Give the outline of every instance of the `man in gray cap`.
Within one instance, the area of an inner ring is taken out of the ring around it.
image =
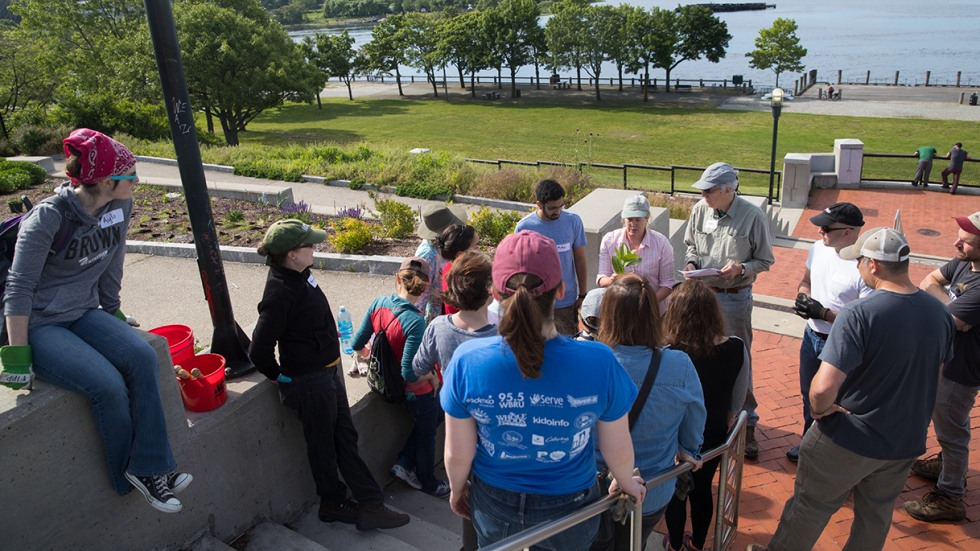
[[[736,194],[738,183],[738,173],[730,164],[718,162],[708,167],[693,187],[701,191],[702,198],[692,209],[685,235],[687,271],[716,268],[717,274],[704,277],[704,282],[716,292],[725,318],[727,331],[743,340],[750,351],[752,340],[752,285],[759,273],[767,271],[774,262],[768,220],[762,210]],[[757,457],[759,450],[754,431],[758,418],[750,368],[748,390],[744,406],[749,416],[746,436],[745,457],[752,459]]]
[[[845,549],[882,550],[891,524],[894,502],[902,490],[914,458],[924,452],[928,426],[935,400],[941,366],[952,358],[953,321],[942,302],[911,283],[908,273],[909,244],[901,233],[891,228],[876,228],[863,233],[855,244],[840,250],[841,259],[856,260],[860,276],[875,293],[845,305],[838,314],[821,355],[822,363],[811,384],[810,398],[814,425],[804,435],[793,496],[787,501],[778,526],[767,550],[811,550],[831,517],[852,494],[854,520]]]
[[[854,260],[844,260],[839,257],[839,251],[857,241],[860,227],[864,225],[863,215],[856,205],[844,202],[831,205],[809,219],[817,228],[821,238],[811,246],[806,263],[806,269],[799,286],[794,312],[808,321],[801,343],[799,369],[805,433],[814,422],[810,414],[809,392],[811,380],[820,366],[819,356],[827,339],[832,323],[843,306],[856,299],[870,295],[872,291],[862,280]],[[794,462],[798,460],[800,445],[795,445],[786,452],[787,457]]]
[[[967,217],[954,217],[959,229],[954,245],[957,251],[956,257],[924,278],[918,287],[945,303],[956,325],[957,330],[954,337],[955,356],[944,368],[939,382],[937,402],[932,421],[942,451],[938,455],[913,462],[911,470],[916,475],[936,481],[936,486],[920,500],[906,502],[903,507],[914,518],[928,522],[962,520],[967,514],[963,499],[966,489],[965,478],[968,470],[971,433],[971,416],[980,384],[980,211]]]

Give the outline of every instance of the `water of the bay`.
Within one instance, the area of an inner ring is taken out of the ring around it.
[[[871,83],[893,83],[897,71],[899,84],[924,84],[928,70],[931,84],[955,84],[958,71],[962,85],[980,86],[980,41],[976,34],[980,24],[980,0],[951,0],[935,4],[916,0],[768,0],[777,7],[759,11],[728,12],[715,14],[725,22],[732,37],[725,57],[718,64],[702,60],[681,62],[671,74],[671,78],[721,80],[740,75],[763,87],[775,85],[775,73],[750,68],[746,53],[752,50],[760,29],[770,27],[776,18],[794,19],[799,27],[797,34],[808,52],[803,61],[807,70],[816,69],[820,81],[836,80],[839,69],[845,82],[865,82],[869,71]],[[612,4],[629,3],[646,8],[655,7],[671,9],[679,4],[674,0],[633,0],[626,2],[611,0]],[[370,27],[353,27],[348,29],[358,46],[370,40]],[[337,29],[290,32],[295,41],[316,32],[339,33]],[[789,88],[800,73],[780,75],[780,85]],[[610,65],[603,68],[602,79],[615,76],[614,68]],[[533,76],[533,67],[524,67],[518,74],[522,76]],[[658,70],[651,75],[663,79],[664,71]],[[419,72],[406,67],[408,74]],[[568,77],[572,71],[560,71]]]

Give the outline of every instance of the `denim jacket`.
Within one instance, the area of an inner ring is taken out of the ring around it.
[[[631,432],[635,456],[635,464],[644,479],[649,479],[675,467],[675,456],[679,449],[699,460],[706,416],[702,389],[698,375],[690,358],[684,352],[668,349],[661,349],[662,357],[658,375],[638,419]],[[652,350],[645,346],[628,346],[621,345],[613,347],[614,355],[636,385],[640,387],[649,368]],[[674,492],[674,478],[649,490],[643,506],[643,514],[650,514],[666,506]]]

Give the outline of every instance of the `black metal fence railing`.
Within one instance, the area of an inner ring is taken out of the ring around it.
[[[864,153],[861,179],[868,181],[887,181],[910,182],[915,174],[918,160],[917,156],[913,154]],[[959,185],[966,187],[980,187],[980,160],[974,159],[967,159],[960,176]],[[933,160],[933,166],[929,179],[930,183],[941,183],[941,173],[948,165],[948,160],[942,157],[938,157]]]
[[[697,88],[731,88],[741,90],[748,93],[753,91],[752,81],[747,79],[685,79],[673,78],[669,80],[671,91],[680,86],[681,91]],[[515,83],[524,86],[552,87],[557,85],[551,83],[549,74],[542,73],[540,77],[526,76],[515,76]],[[478,75],[473,81],[478,85],[509,86],[511,81],[509,75],[498,76]],[[394,83],[396,79],[393,74],[377,74],[354,77],[353,82],[367,82]],[[594,87],[595,79],[586,75],[580,78],[564,76],[560,80],[567,85],[586,88]],[[640,77],[624,77],[621,82],[624,88],[642,88],[644,79]],[[426,83],[430,80],[424,75],[406,74],[401,76],[402,83]],[[447,74],[445,79],[437,78],[437,86],[447,85],[459,87],[459,77]],[[664,88],[668,79],[660,78],[649,78],[649,86],[652,91]],[[598,78],[600,86],[619,86],[619,78],[615,76]],[[468,87],[470,83],[469,75],[464,75],[464,84]]]
[[[588,173],[591,182],[598,187],[616,188],[668,193],[672,195],[677,192],[697,192],[690,186],[699,178],[705,167],[676,165],[660,166],[627,163],[621,164],[589,163],[569,163],[549,161],[525,161],[501,159],[491,160],[468,158],[464,160],[472,163],[494,165],[501,169],[507,165],[539,168],[552,166],[569,168]],[[770,172],[764,169],[744,168],[736,168],[739,172],[739,192],[744,195],[768,197]],[[776,171],[772,200],[778,201],[780,196],[781,171]]]

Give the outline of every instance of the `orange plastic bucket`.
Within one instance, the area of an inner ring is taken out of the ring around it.
[[[189,372],[196,368],[201,372],[202,376],[193,380],[177,378],[185,407],[190,411],[197,412],[207,412],[217,408],[227,401],[227,395],[225,381],[225,359],[220,354],[198,354],[180,365]]]
[[[184,325],[167,325],[148,330],[148,332],[164,337],[168,342],[170,352],[173,364],[182,366],[194,356],[194,336],[191,328]]]

